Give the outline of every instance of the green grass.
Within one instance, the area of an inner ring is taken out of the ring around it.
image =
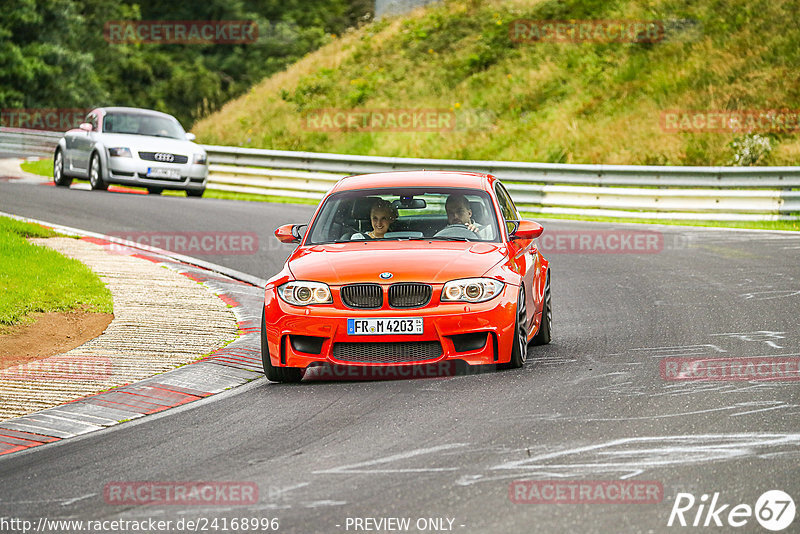
[[[52,178],[53,176],[53,158],[46,158],[44,159],[23,161],[20,166],[23,171]]]
[[[800,92],[795,73],[800,61],[800,13],[795,0],[654,0],[642,3],[631,0],[451,0],[436,3],[401,18],[385,18],[345,35],[257,85],[245,95],[192,126],[202,143],[262,148],[386,156],[605,164],[725,165],[733,161],[735,133],[669,133],[662,128],[661,113],[668,110],[800,109]],[[669,28],[666,40],[654,43],[516,43],[508,35],[516,19],[541,20],[660,20]],[[355,130],[315,131],[305,124],[310,112],[322,109],[451,109],[459,126],[455,131],[424,132],[360,131]],[[800,154],[800,135],[796,133],[768,134],[773,149],[756,162],[761,165],[796,165]]]
[[[46,238],[59,236],[59,234],[53,230],[34,223],[29,223],[6,217],[0,217],[0,232],[14,236],[25,238]]]
[[[113,312],[113,300],[110,292],[96,274],[79,261],[66,257],[48,248],[31,244],[26,241],[26,237],[54,237],[57,233],[37,225],[23,222],[0,216],[0,255],[2,263],[0,267],[0,327],[13,325],[26,320],[28,315],[35,312],[59,312],[81,309],[93,312],[109,313]]]

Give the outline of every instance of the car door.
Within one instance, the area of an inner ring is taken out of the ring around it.
[[[77,131],[72,138],[71,163],[71,170],[84,176],[88,176],[89,161],[98,133],[98,117],[96,112],[92,112],[87,115],[85,122],[92,126],[92,131],[88,132],[83,130]]]
[[[539,258],[535,241],[523,241],[515,240],[509,249],[516,251],[514,255],[518,270],[523,279],[526,297],[526,309],[529,329],[533,326],[535,315],[541,308],[540,290],[537,275]],[[509,233],[515,228],[515,222],[521,219],[520,215],[509,194],[505,188],[500,182],[496,182],[495,191],[499,205]]]

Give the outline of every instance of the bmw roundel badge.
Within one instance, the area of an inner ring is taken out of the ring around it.
[[[382,272],[384,273],[380,273],[379,277],[382,279],[387,280],[392,278],[393,276],[394,275],[390,272]]]

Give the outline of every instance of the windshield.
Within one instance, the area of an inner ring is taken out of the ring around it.
[[[483,191],[472,189],[434,188],[394,188],[351,191],[335,194],[328,198],[315,219],[305,245],[370,240],[410,240],[423,239],[457,241],[499,241],[499,233],[495,212],[489,195]]]
[[[186,139],[185,132],[176,119],[169,117],[131,112],[114,112],[106,115],[103,120],[103,132],[108,133],[131,134],[171,138],[184,140]]]

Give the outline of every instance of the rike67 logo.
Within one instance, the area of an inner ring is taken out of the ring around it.
[[[715,491],[709,503],[709,494],[703,494],[698,501],[691,493],[678,493],[666,526],[723,527],[731,527],[736,528],[748,525],[754,516],[756,520],[763,528],[772,531],[782,531],[792,524],[796,514],[796,506],[791,496],[780,490],[771,490],[762,494],[757,500],[754,507],[745,503],[734,505],[720,501],[720,493]]]

